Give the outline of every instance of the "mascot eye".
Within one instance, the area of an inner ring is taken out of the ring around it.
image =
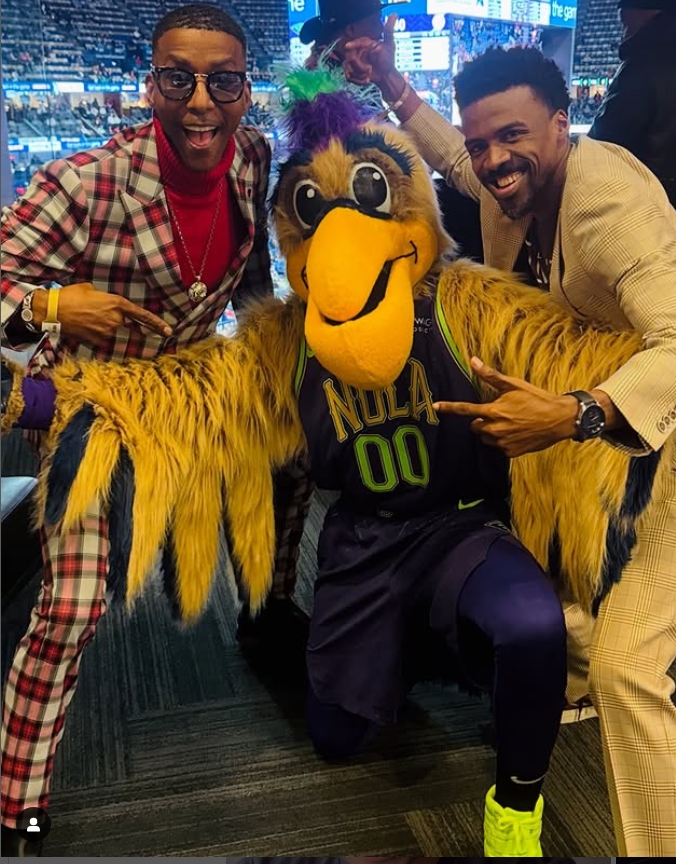
[[[294,207],[296,215],[303,226],[309,229],[313,227],[324,208],[325,202],[317,184],[308,180],[302,180],[296,186],[294,192]]]
[[[389,184],[383,170],[374,163],[362,163],[355,166],[352,172],[351,181],[352,196],[356,202],[365,208],[384,213],[391,213],[391,194]]]

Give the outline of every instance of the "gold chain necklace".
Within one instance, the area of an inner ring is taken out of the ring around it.
[[[218,217],[223,190],[225,183],[225,177],[223,177],[220,184],[216,206],[207,243],[200,268],[199,274],[195,269],[189,254],[187,246],[175,211],[170,203],[168,193],[166,196],[167,206],[171,217],[172,216],[178,232],[179,237],[192,272],[194,281],[190,286],[188,290],[188,295],[191,301],[196,302],[202,301],[206,298],[208,289],[206,284],[202,281],[202,277],[212,242]]]

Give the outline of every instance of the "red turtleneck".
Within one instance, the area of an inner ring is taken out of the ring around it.
[[[235,140],[231,138],[218,165],[208,172],[193,171],[183,164],[168,140],[156,118],[154,124],[161,177],[170,206],[171,226],[180,268],[182,283],[187,289],[195,280],[194,272],[199,274],[210,234],[221,183],[223,187],[212,241],[201,277],[210,293],[221,284],[234,259],[244,236],[244,225],[242,216],[226,175],[232,165],[235,152]],[[176,225],[177,219],[187,248],[187,255]]]

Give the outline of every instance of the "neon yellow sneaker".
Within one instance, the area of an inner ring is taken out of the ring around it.
[[[543,857],[540,841],[544,803],[541,795],[533,812],[522,812],[503,807],[495,801],[495,785],[487,793],[485,801],[484,832],[484,851],[486,857]]]

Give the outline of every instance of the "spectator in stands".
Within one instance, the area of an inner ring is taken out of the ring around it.
[[[589,132],[590,137],[620,144],[637,156],[661,181],[672,204],[676,208],[676,0],[620,0],[619,7],[623,30],[623,38],[619,53],[622,62],[611,84]]]
[[[102,148],[49,163],[34,178],[24,197],[2,213],[2,316],[4,344],[27,348],[41,338],[41,325],[60,332],[60,342],[40,357],[43,368],[69,352],[81,357],[117,362],[129,357],[151,358],[211,335],[231,298],[237,305],[272,292],[266,213],[270,147],[260,131],[239,125],[252,100],[246,73],[246,37],[238,24],[215,5],[180,6],[160,19],[153,36],[153,70],[146,83],[155,119],[117,135]],[[18,647],[5,692],[2,738],[2,854],[27,858],[37,851],[16,832],[17,817],[27,807],[47,807],[54,754],[62,733],[65,711],[74,693],[83,647],[90,641],[104,609],[107,568],[107,523],[99,504],[93,504],[86,522],[63,538],[43,538],[44,568],[42,590],[28,631]],[[284,581],[293,577],[305,503],[304,474],[288,475],[275,500],[279,508],[276,594],[284,593]],[[288,624],[288,603],[280,600],[267,606],[262,621]],[[64,287],[50,291],[41,289],[55,282]],[[286,644],[276,636],[276,652]]]
[[[610,378],[582,397],[504,392],[490,406],[479,406],[475,430],[486,440],[515,457],[574,436],[575,423],[563,434],[567,418],[581,424],[587,405],[603,409],[606,441],[643,457],[646,471],[676,428],[676,215],[656,177],[626,149],[584,137],[571,144],[567,112],[569,97],[563,76],[555,63],[533,48],[492,49],[467,65],[454,81],[465,136],[421,100],[394,66],[394,30],[388,21],[383,42],[360,39],[346,45],[346,71],[353,80],[376,82],[426,159],[452,185],[480,202],[486,263],[512,270],[521,254],[536,281],[574,315],[640,334],[646,347]],[[667,674],[676,656],[676,462],[649,516],[641,526],[635,552],[618,583],[609,587],[599,601],[596,619],[568,603],[567,620],[571,641],[571,694],[578,698],[590,692],[599,715],[618,846],[621,854],[676,857],[676,707],[670,698],[675,686]]]

